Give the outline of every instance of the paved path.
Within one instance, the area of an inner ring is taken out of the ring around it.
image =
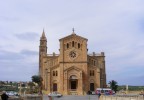
[[[98,96],[96,95],[91,95],[81,96],[69,95],[67,96],[63,96],[58,98],[56,97],[53,98],[53,100],[98,100]],[[45,95],[43,98],[43,100],[49,100],[48,96]]]

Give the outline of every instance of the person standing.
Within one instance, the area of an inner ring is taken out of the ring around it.
[[[98,100],[100,100],[101,93],[99,91],[98,96]]]
[[[2,93],[1,98],[3,100],[8,100],[9,97],[6,93],[6,91],[3,91],[3,95]]]

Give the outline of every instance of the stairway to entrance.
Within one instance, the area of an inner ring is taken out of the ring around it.
[[[69,94],[72,95],[78,95],[77,91],[70,91]]]

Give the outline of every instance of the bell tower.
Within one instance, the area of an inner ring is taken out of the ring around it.
[[[42,73],[42,57],[46,55],[47,53],[47,38],[46,38],[44,30],[43,29],[42,36],[41,35],[40,40],[39,53],[39,75],[43,74]]]
[[[40,42],[39,50],[40,56],[41,54],[44,55],[42,54],[47,54],[47,38],[46,38],[44,30],[43,29],[42,37],[41,35]]]

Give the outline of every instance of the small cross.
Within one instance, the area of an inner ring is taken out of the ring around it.
[[[72,30],[74,34],[74,27]]]

